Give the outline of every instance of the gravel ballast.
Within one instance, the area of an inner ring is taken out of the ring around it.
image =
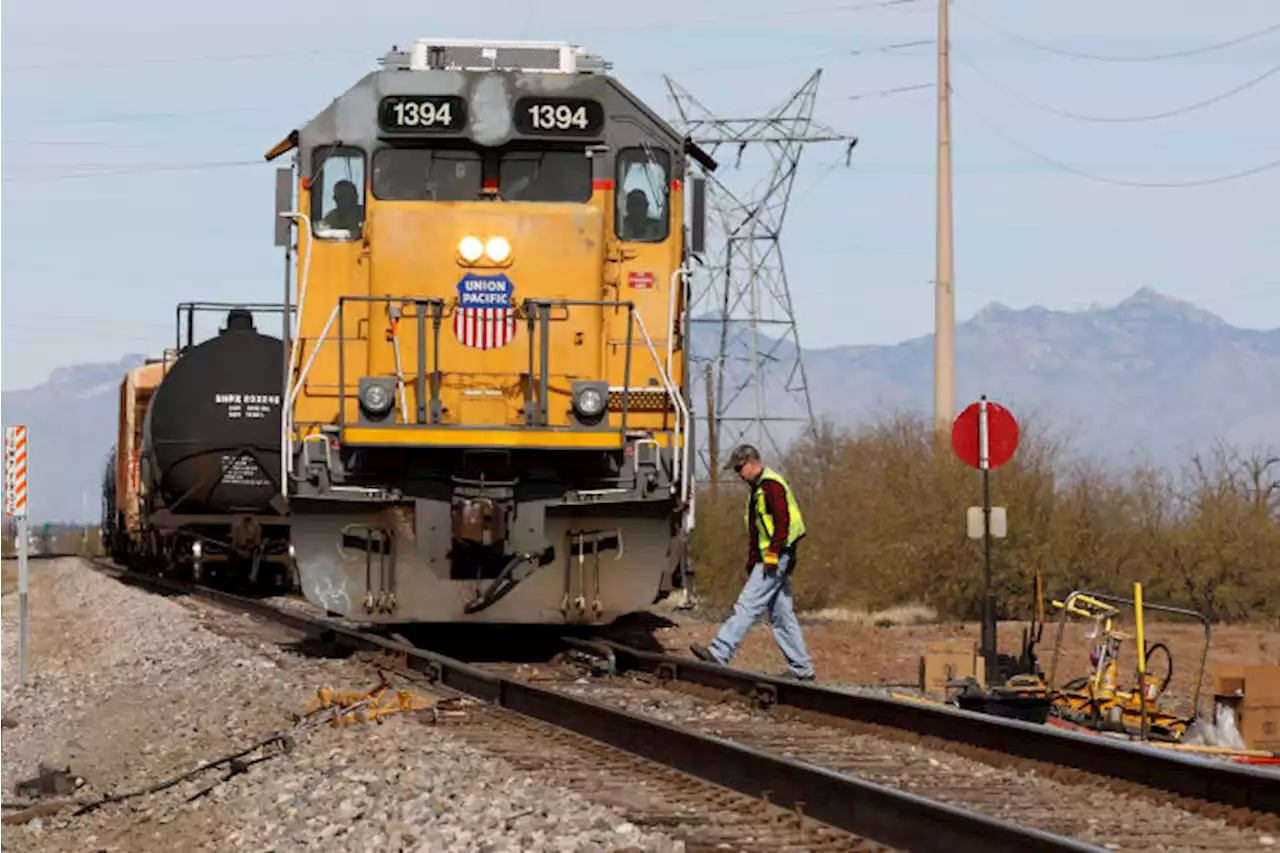
[[[293,728],[321,686],[343,691],[369,689],[377,679],[363,662],[312,656],[301,646],[281,645],[279,630],[183,597],[163,597],[121,583],[74,559],[31,562],[29,684],[18,684],[18,597],[7,582],[3,603],[3,782],[5,804],[28,799],[14,794],[14,783],[34,777],[41,762],[85,779],[69,797],[82,802],[150,786],[245,748],[280,731],[292,731],[296,745],[287,753],[273,746],[244,757],[248,766],[224,781],[228,765],[205,771],[167,789],[72,817],[72,810],[37,816],[4,829],[6,849],[76,851],[224,850],[365,850],[676,851],[682,843],[630,824],[621,812],[556,785],[553,771],[517,769],[450,732],[448,719],[435,726],[421,714],[398,714],[380,723],[331,728],[323,716]],[[5,577],[17,566],[5,561]]]

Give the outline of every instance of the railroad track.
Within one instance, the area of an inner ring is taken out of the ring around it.
[[[579,671],[522,665],[526,675],[549,687],[781,755],[1009,821],[1120,850],[1257,850],[1263,846],[1276,816],[1227,809],[1214,803],[1137,789],[1121,780],[1030,763],[1004,754],[978,754],[921,738],[900,737],[820,715],[791,713],[776,705],[765,711],[757,702],[725,696],[723,692],[686,689],[679,683],[624,670],[614,677],[581,678]]]
[[[1127,789],[1143,788],[1194,803],[1258,814],[1280,815],[1280,773],[1130,743],[1095,735],[1078,733],[926,703],[864,695],[841,689],[797,682],[636,649],[604,639],[599,646],[613,657],[613,669],[651,673],[663,682],[731,692],[766,707],[780,708],[811,719],[849,724],[859,731],[913,740],[923,744],[948,747],[990,761],[1020,759],[1042,771],[1049,770],[1065,780],[1085,774],[1130,783]]]
[[[810,849],[860,849],[1065,851],[1104,849],[1007,818],[983,814],[974,798],[947,796],[956,778],[929,786],[898,774],[876,772],[876,765],[842,742],[839,731],[817,732],[818,724],[872,727],[875,736],[914,739],[930,747],[959,750],[999,767],[1003,761],[1030,762],[1050,772],[1084,774],[1084,781],[1131,788],[1208,819],[1227,817],[1238,826],[1264,826],[1280,812],[1280,774],[1188,757],[971,713],[858,695],[637,650],[612,641],[575,644],[614,672],[646,673],[659,686],[734,696],[794,719],[795,728],[713,727],[697,725],[697,713],[677,724],[631,709],[616,696],[574,695],[562,685],[546,686],[265,602],[124,571],[102,560],[93,560],[96,567],[129,582],[191,593],[243,612],[253,613],[316,638],[334,649],[394,655],[404,667],[438,686],[483,700],[506,725],[533,727],[551,738],[576,738],[580,749],[597,750],[600,762],[635,769],[637,759],[664,766],[667,786],[708,797],[705,782],[737,793],[737,809],[749,824],[771,809],[750,808],[764,797],[770,805],[798,812],[811,826]],[[778,819],[771,815],[751,836],[756,844],[767,840]],[[953,803],[899,789],[905,783]]]
[[[795,831],[777,823],[776,808],[791,812],[810,825],[810,849],[954,850],[960,852],[1061,853],[1099,848],[977,813],[752,747],[541,686],[359,630],[253,599],[128,571],[103,560],[87,560],[94,568],[123,581],[173,593],[192,594],[222,606],[263,617],[313,638],[337,652],[372,652],[395,658],[399,665],[438,687],[469,695],[493,706],[497,718],[543,731],[558,730],[559,738],[587,739],[602,761],[621,767],[640,759],[663,767],[668,786],[693,798],[716,799],[696,783],[719,786],[722,807],[732,807],[734,795],[748,799],[749,807],[739,809],[743,820],[757,824],[750,841],[730,842],[731,849],[782,849],[768,842],[771,831],[795,839]]]

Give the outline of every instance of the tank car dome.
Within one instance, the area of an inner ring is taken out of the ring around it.
[[[256,331],[253,318],[252,313],[245,309],[241,308],[233,308],[228,314],[226,327],[222,332],[233,331]]]

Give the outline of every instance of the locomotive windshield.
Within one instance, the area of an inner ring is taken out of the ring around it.
[[[361,237],[364,217],[365,188],[363,152],[357,148],[341,146],[324,146],[315,153],[311,213],[315,232],[319,237],[353,239]]]
[[[661,242],[667,238],[669,229],[668,203],[669,196],[670,157],[669,152],[646,145],[621,151],[617,162],[618,180],[616,196],[616,221],[619,239],[630,242]]]
[[[504,200],[538,202],[573,202],[584,203],[590,199],[592,192],[591,164],[583,151],[538,150],[534,151],[513,151],[503,154],[499,160],[498,186],[500,195]]]
[[[472,150],[446,150],[427,148],[385,148],[376,152],[373,159],[372,186],[375,197],[386,200],[415,201],[473,201],[479,199],[483,186],[483,161],[479,152]]]
[[[373,194],[378,199],[406,201],[474,201],[480,199],[486,183],[496,186],[500,198],[506,201],[586,203],[592,194],[592,169],[584,148],[538,149],[508,148],[502,149],[426,147],[387,147],[375,152],[372,169]]]

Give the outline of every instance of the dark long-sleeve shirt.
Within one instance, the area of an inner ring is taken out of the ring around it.
[[[767,549],[775,555],[780,554],[788,539],[790,522],[788,504],[784,488],[775,480],[764,480],[756,484],[754,488],[763,492],[765,507],[773,522],[773,532]],[[750,526],[748,548],[748,569],[764,559],[759,547],[759,523],[757,517],[755,492],[753,491],[751,502]]]

